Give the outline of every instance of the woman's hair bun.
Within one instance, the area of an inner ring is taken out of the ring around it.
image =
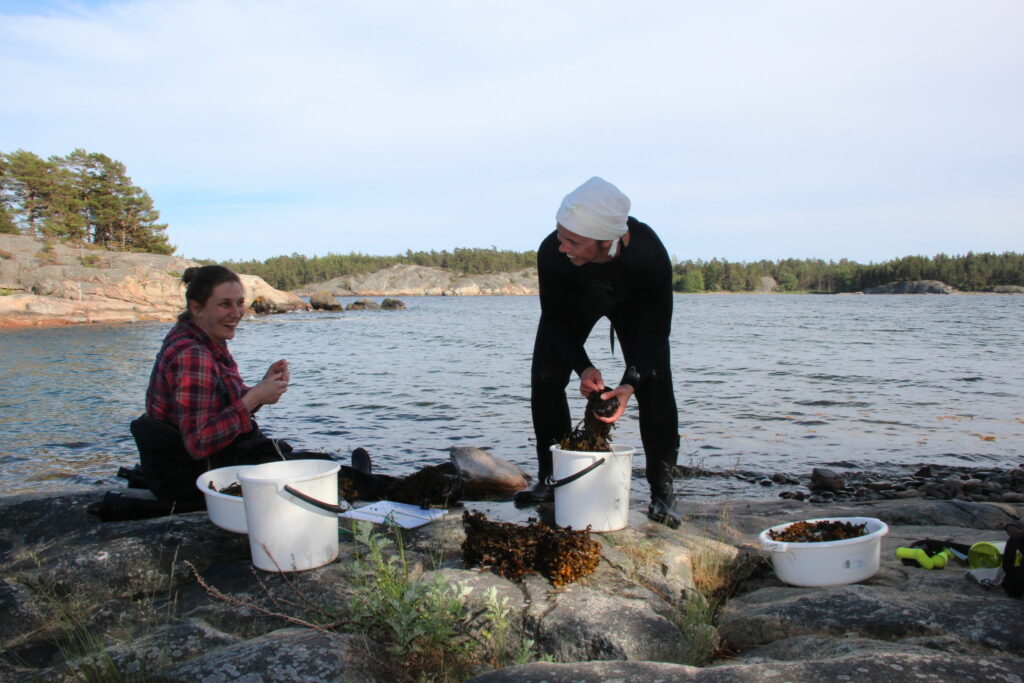
[[[193,280],[198,273],[200,269],[199,267],[188,267],[184,272],[182,276],[182,282],[187,285]]]

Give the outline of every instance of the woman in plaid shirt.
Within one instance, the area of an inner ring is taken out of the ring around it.
[[[187,308],[165,338],[153,368],[147,393],[145,414],[132,423],[132,432],[139,447],[143,476],[153,493],[164,502],[177,501],[177,509],[203,507],[203,498],[193,482],[206,469],[242,464],[256,464],[284,458],[292,449],[282,442],[279,446],[264,436],[251,416],[263,405],[276,403],[286,391],[290,378],[287,360],[273,362],[260,382],[251,388],[244,383],[227,345],[246,311],[243,288],[237,274],[222,266],[210,265],[185,271]],[[302,457],[327,457],[321,454],[303,453]]]

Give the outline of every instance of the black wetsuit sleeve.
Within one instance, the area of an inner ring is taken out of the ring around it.
[[[624,316],[635,335],[626,358],[627,369],[621,382],[634,385],[668,363],[669,338],[671,327],[673,303],[671,262],[663,245],[650,228],[630,218],[630,227],[633,238],[625,255],[628,261],[624,278],[628,293],[623,304]],[[630,368],[635,368],[637,376],[632,376]]]
[[[592,365],[584,346],[589,327],[579,304],[575,299],[569,268],[575,268],[564,255],[559,252],[556,233],[552,232],[542,243],[538,251],[537,263],[541,310],[540,331],[579,375]]]

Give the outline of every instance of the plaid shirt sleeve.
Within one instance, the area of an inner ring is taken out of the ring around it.
[[[225,405],[225,401],[217,387],[218,372],[215,359],[209,350],[198,345],[191,345],[178,354],[171,371],[174,377],[174,403],[179,427],[190,455],[197,459],[205,458],[228,446],[235,438],[251,429],[251,418],[239,395],[229,404]]]

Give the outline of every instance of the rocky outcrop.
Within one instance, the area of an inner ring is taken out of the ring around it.
[[[999,285],[992,289],[992,293],[1007,294],[1024,294],[1024,286],[1012,285]]]
[[[919,281],[908,281],[891,283],[865,289],[864,294],[950,294],[959,292],[956,289],[942,282],[933,280],[923,280]]]
[[[180,277],[186,268],[201,264],[173,256],[109,251],[66,244],[48,244],[30,237],[14,235],[0,235],[0,327],[121,322],[174,319],[184,307],[184,287]],[[276,312],[309,308],[308,304],[291,293],[276,290],[260,278],[252,275],[240,275],[248,302],[260,299]]]
[[[387,297],[381,302],[380,306],[382,310],[405,310],[407,307],[405,303],[397,298]]]
[[[321,290],[312,292],[310,296],[310,304],[314,310],[339,311],[343,310],[342,304],[338,301],[334,295],[327,291]]]
[[[404,535],[404,555],[424,581],[461,586],[466,599],[463,642],[494,642],[495,631],[485,629],[481,618],[497,604],[507,610],[502,637],[514,643],[532,641],[532,658],[551,660],[478,673],[477,681],[682,680],[706,681],[861,680],[916,681],[924,673],[945,680],[1018,680],[1024,667],[1024,632],[1019,628],[1021,603],[965,579],[962,565],[935,572],[902,565],[894,556],[895,548],[928,537],[963,542],[1006,539],[1002,526],[1023,513],[1019,506],[995,503],[891,500],[868,504],[820,505],[790,501],[685,505],[683,526],[675,531],[650,523],[640,510],[632,510],[626,530],[598,535],[602,558],[595,574],[556,590],[538,574],[515,583],[482,569],[462,567],[459,548],[464,536],[458,513]],[[84,490],[62,495],[0,497],[0,619],[0,679],[70,680],[90,667],[172,681],[217,680],[259,676],[274,681],[396,680],[394,655],[353,622],[352,591],[366,549],[343,533],[339,559],[324,568],[288,575],[252,571],[247,537],[220,530],[201,512],[149,520],[100,524],[83,510],[100,492]],[[882,567],[873,578],[855,585],[803,589],[783,585],[762,561],[754,540],[761,530],[784,522],[827,516],[875,516],[890,525],[882,541]],[[716,563],[731,580],[731,596],[714,621],[698,616],[714,610],[700,591]],[[517,522],[548,509],[519,511],[506,502],[476,505],[492,517]],[[88,633],[92,659],[83,659],[65,645],[74,634]]]
[[[360,299],[350,303],[346,306],[346,310],[354,311],[359,310],[369,310],[374,311],[380,309],[380,304],[370,299]]]
[[[513,272],[465,276],[443,269],[423,266],[399,264],[372,274],[339,277],[322,283],[313,284],[295,291],[298,295],[307,295],[316,290],[326,290],[337,296],[459,296],[502,295],[536,295],[538,291],[536,267]]]

